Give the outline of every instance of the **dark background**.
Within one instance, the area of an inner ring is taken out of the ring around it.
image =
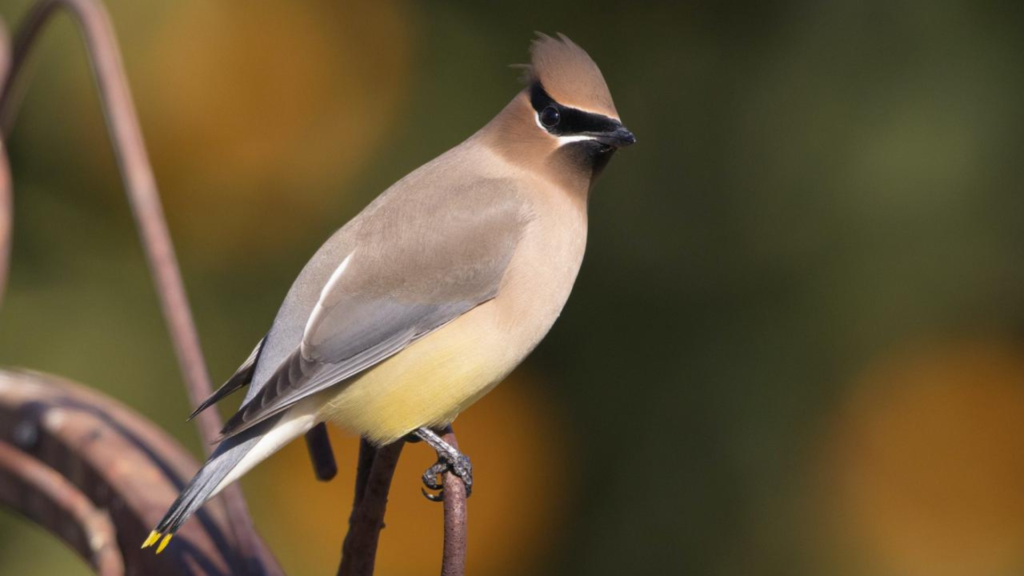
[[[109,1],[213,378],[226,379],[265,331],[294,276],[320,243],[390,183],[475,132],[520,89],[508,64],[524,62],[533,31],[564,32],[589,51],[604,72],[623,120],[640,142],[615,158],[592,194],[589,250],[575,292],[553,332],[522,368],[457,422],[461,444],[476,462],[478,488],[471,502],[469,574],[618,574],[911,576],[1020,574],[1024,569],[1024,112],[1024,14],[1014,2],[543,2]],[[122,399],[200,452],[183,389],[111,155],[85,60],[72,26],[62,17],[37,48],[32,83],[9,145],[17,195],[12,277],[0,319],[0,362],[69,376]],[[349,510],[355,442],[335,432],[343,471],[332,485],[314,482],[300,442],[271,459],[243,481],[261,531],[292,575],[332,574]],[[418,474],[432,459],[428,449],[412,446],[398,471],[378,565],[380,575],[433,572],[440,557],[441,510],[419,497]],[[0,511],[0,574],[85,574],[85,566],[46,534]],[[0,0],[0,14],[12,28],[28,6],[27,0]]]

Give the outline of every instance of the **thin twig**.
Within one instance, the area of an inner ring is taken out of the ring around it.
[[[10,263],[12,236],[13,204],[12,183],[9,163],[6,148],[6,143],[0,134],[0,302],[1,304],[5,295]]]
[[[196,330],[191,315],[153,174],[145,147],[109,17],[101,4],[92,0],[41,0],[28,14],[15,39],[14,54],[8,76],[0,92],[0,116],[7,114],[14,82],[23,67],[36,38],[57,8],[65,8],[74,18],[82,32],[111,136],[113,147],[160,299],[190,396],[196,406],[212,391]],[[198,418],[204,439],[209,444],[217,438],[220,426],[219,415],[214,411],[206,411]]]
[[[305,434],[305,440],[310,458],[313,464],[315,475],[319,481],[331,481],[337,474],[337,464],[333,453],[327,429],[325,423],[319,423]]]
[[[467,537],[467,523],[466,488],[461,478],[447,471],[442,477],[444,505],[444,545],[441,572],[442,576],[462,576],[465,572]],[[450,427],[443,436],[444,440],[457,449],[458,443],[456,435]]]
[[[89,60],[92,67],[115,153],[170,334],[192,405],[197,406],[212,390],[205,362],[161,205],[155,180],[144,144],[110,19],[100,2],[93,0],[42,0],[33,7],[18,32],[9,68],[0,88],[0,121],[13,121],[13,85],[37,36],[56,8],[64,8],[73,16],[83,34]],[[251,518],[239,487],[235,484],[224,492],[237,545],[250,557],[259,549]],[[204,443],[209,451],[221,428],[220,415],[214,410],[207,410],[196,419]]]
[[[12,239],[13,203],[12,182],[4,135],[0,130],[0,304],[2,302],[6,287],[10,263],[10,258]],[[8,76],[11,54],[9,39],[4,22],[0,18],[0,90]]]
[[[380,531],[384,526],[384,518],[391,481],[405,441],[399,441],[375,450],[370,471],[365,480],[361,497],[357,489],[356,501],[349,520],[350,527],[342,546],[342,557],[337,576],[371,576],[373,572]],[[360,463],[362,468],[365,454],[361,448]]]

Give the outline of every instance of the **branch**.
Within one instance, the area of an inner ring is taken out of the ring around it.
[[[91,514],[90,502],[109,508],[128,573],[199,575],[229,573],[281,575],[281,570],[256,535],[238,485],[226,489],[220,502],[212,502],[181,530],[182,542],[169,557],[177,561],[155,562],[153,555],[140,555],[137,546],[197,467],[187,454],[152,425],[105,398],[42,375],[0,371],[0,439],[11,438],[38,457],[39,462],[0,444],[0,498],[9,503],[27,493],[49,502],[46,514],[38,508],[13,506],[67,540],[66,519],[83,534],[103,535],[105,530]],[[195,407],[211,392],[209,378],[117,47],[108,15],[97,0],[39,0],[18,32],[11,59],[1,25],[0,31],[0,295],[6,283],[11,238],[12,194],[4,137],[16,114],[15,81],[39,32],[58,7],[69,11],[82,31],[119,166],[190,399]],[[376,449],[362,442],[355,498],[339,576],[371,576],[390,485],[404,443]],[[460,478],[444,474],[445,541],[442,576],[459,576],[464,573],[466,537],[466,494]],[[306,438],[318,478],[328,479],[337,473],[325,428],[317,427]],[[115,557],[75,546],[103,576],[119,574]],[[205,411],[196,420],[209,450],[222,424],[216,411]],[[66,429],[50,430],[52,409],[73,423],[71,436],[61,435]],[[55,402],[48,407],[37,398],[3,404],[27,391]],[[19,412],[30,405],[35,416],[22,421]],[[223,538],[226,531],[232,531],[237,549]],[[454,433],[449,430],[444,439],[457,447]],[[54,524],[54,514],[63,514],[64,521]],[[5,415],[3,407],[20,406]],[[110,439],[124,434],[119,444]],[[10,487],[23,486],[25,493]],[[131,427],[121,420],[134,420]],[[105,442],[91,442],[102,436]]]
[[[8,127],[15,117],[14,83],[38,35],[57,8],[63,8],[70,13],[83,35],[87,54],[92,67],[115,154],[174,347],[192,405],[197,407],[210,393],[212,388],[162,208],[155,180],[144,144],[110,19],[102,4],[96,0],[40,0],[29,13],[17,34],[10,65],[0,69],[6,72],[0,83],[0,125]],[[255,551],[258,546],[254,527],[239,486],[233,485],[224,491],[235,539],[243,551]],[[0,239],[4,252],[8,251],[11,218],[9,184],[3,181],[6,174],[0,174]],[[216,410],[207,410],[196,419],[205,447],[211,452],[222,422]],[[5,279],[7,266],[6,253],[0,256],[0,282]]]
[[[13,123],[14,109],[13,94],[14,84],[36,39],[57,8],[67,9],[82,33],[110,134],[113,148],[154,280],[162,308],[193,405],[198,406],[212,390],[160,201],[158,192],[125,76],[113,29],[108,15],[100,3],[93,0],[42,0],[33,7],[16,35],[11,65],[0,89],[0,118]],[[197,420],[201,421],[200,430],[207,444],[212,444],[220,430],[220,417],[215,411],[206,411]]]
[[[442,576],[462,576],[465,571],[467,536],[467,509],[466,502],[467,498],[465,485],[459,477],[449,472],[444,474],[442,480],[444,496],[444,547],[441,572]],[[453,429],[449,428],[443,436],[444,440],[457,449],[459,444]]]
[[[113,567],[122,561],[127,573],[154,576],[224,576],[228,574],[281,574],[280,569],[265,547],[257,541],[255,562],[230,542],[231,522],[223,499],[212,500],[178,534],[179,543],[158,556],[139,549],[139,544],[199,466],[189,453],[157,426],[107,396],[72,382],[44,374],[0,369],[0,500],[69,543],[104,576],[117,574]]]
[[[365,439],[360,442],[359,467],[357,471],[356,493],[349,522],[350,528],[343,543],[341,563],[338,572],[338,576],[372,576],[380,531],[384,526],[384,518],[391,481],[405,441],[401,441],[376,449]]]
[[[87,561],[100,576],[121,576],[125,573],[124,561],[116,545],[116,532],[108,515],[95,507],[86,496],[57,472],[4,442],[0,443],[0,502],[58,535]]]
[[[349,522],[350,527],[343,544],[342,560],[337,576],[372,576],[380,531],[383,527],[390,483],[405,441],[400,441],[382,448],[376,448],[366,440],[361,439],[353,507]],[[467,534],[466,486],[459,477],[449,472],[442,477],[444,497],[444,546],[441,572],[442,576],[463,576],[465,569]],[[454,431],[449,427],[443,436],[444,440],[456,448],[458,444]]]
[[[326,482],[331,480],[337,475],[337,465],[330,442],[326,424],[320,422],[305,434],[305,440],[310,458],[314,468],[314,473],[318,480]]]
[[[13,199],[11,175],[7,155],[4,135],[0,131],[0,302],[2,302],[6,286],[10,263],[13,211]],[[10,65],[10,46],[6,28],[0,18],[0,95],[6,82]],[[0,99],[0,117],[2,117],[2,99]]]

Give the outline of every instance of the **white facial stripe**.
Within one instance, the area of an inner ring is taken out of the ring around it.
[[[594,140],[597,139],[589,136],[574,135],[574,136],[558,136],[559,146],[561,146],[575,142]]]
[[[595,138],[588,136],[575,135],[571,136],[556,136],[559,147],[568,144],[582,141],[595,140]],[[547,133],[547,130],[540,121],[539,116],[539,112],[535,112],[535,122],[539,128]]]
[[[354,254],[354,251],[347,256],[334,271],[320,293],[319,298],[308,320],[304,329],[302,343],[302,352],[305,356],[305,340],[310,331],[316,327],[321,319],[325,311],[323,304],[325,298],[341,278],[351,259]]]
[[[535,112],[535,122],[538,127],[546,132],[547,132],[547,130],[540,121],[539,116],[540,112]]]

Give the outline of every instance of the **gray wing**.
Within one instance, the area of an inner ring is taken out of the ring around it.
[[[229,437],[285,410],[302,399],[356,375],[404,349],[408,345],[494,297],[529,216],[525,202],[509,180],[483,180],[467,186],[446,189],[415,189],[407,185],[382,196],[333,238],[321,252],[331,255],[334,266],[325,282],[324,263],[311,261],[309,267],[319,271],[312,291],[306,285],[305,294],[317,294],[314,306],[299,307],[304,313],[290,315],[288,322],[293,333],[302,324],[301,337],[258,389],[227,424],[221,434]],[[302,286],[295,286],[282,308],[304,291]]]
[[[247,385],[252,381],[256,368],[257,363],[266,340],[266,336],[261,339],[248,357],[232,376],[197,407],[187,420],[190,421],[206,409],[241,388]]]

